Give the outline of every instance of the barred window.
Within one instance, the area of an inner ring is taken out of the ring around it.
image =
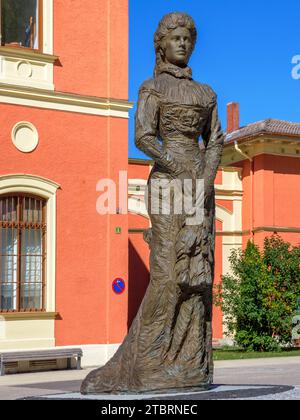
[[[45,252],[46,230],[46,201],[40,198],[26,195],[14,195],[10,196],[0,197],[0,250],[1,254],[0,265],[0,293],[1,297],[0,304],[0,312],[14,312],[45,311],[45,264],[46,256]]]
[[[43,0],[0,0],[1,26],[1,46],[32,48],[31,49],[41,50],[42,40],[42,16]]]

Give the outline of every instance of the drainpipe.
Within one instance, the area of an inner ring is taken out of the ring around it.
[[[254,160],[241,150],[236,139],[234,142],[235,149],[239,154],[245,158],[250,161],[250,175],[251,193],[250,214],[250,230],[252,237],[252,241],[254,242],[254,191]]]

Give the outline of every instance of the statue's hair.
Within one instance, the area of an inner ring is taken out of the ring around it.
[[[197,40],[197,30],[194,21],[191,16],[185,13],[175,12],[166,15],[162,18],[155,33],[154,38],[154,43],[156,55],[156,68],[162,63],[161,48],[161,44],[163,40],[168,34],[170,32],[175,29],[179,27],[185,27],[190,31],[192,39],[193,45],[193,50]]]

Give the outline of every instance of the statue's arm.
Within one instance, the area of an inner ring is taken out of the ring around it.
[[[168,153],[163,150],[161,142],[158,139],[159,113],[159,94],[143,85],[140,90],[137,110],[135,118],[135,143],[137,147],[151,158],[168,172],[173,175],[179,174],[182,170],[179,164]]]
[[[204,179],[208,190],[213,187],[216,176],[221,160],[224,144],[225,136],[221,128],[221,123],[219,119],[218,114],[217,104],[215,103],[210,113],[208,121],[206,127],[202,136],[206,147],[205,158],[205,164]]]

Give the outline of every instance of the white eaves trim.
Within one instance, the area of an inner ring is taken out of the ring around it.
[[[133,103],[124,100],[110,99],[87,96],[58,92],[54,92],[49,90],[28,88],[26,87],[12,86],[4,83],[0,85],[0,103],[23,106],[68,112],[79,113],[102,116],[123,118],[128,119],[129,117],[129,109],[133,108]]]

